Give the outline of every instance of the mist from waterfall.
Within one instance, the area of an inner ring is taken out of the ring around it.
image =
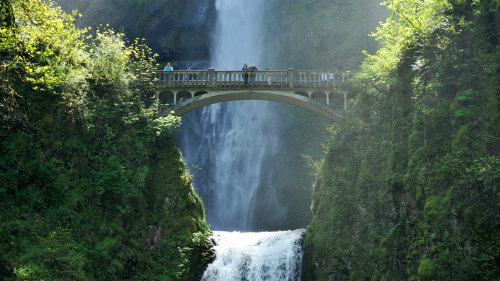
[[[256,206],[264,207],[268,218],[279,218],[285,213],[280,207],[273,190],[270,186],[273,174],[272,162],[279,148],[279,137],[280,128],[277,124],[276,103],[264,101],[236,101],[216,104],[190,113],[183,117],[183,127],[181,131],[181,148],[195,178],[194,185],[204,202],[206,208],[208,221],[214,230],[232,230],[249,231],[254,230]],[[240,70],[243,63],[254,64],[260,69],[267,67],[262,60],[263,51],[262,44],[263,33],[262,20],[265,15],[263,7],[265,0],[240,1],[230,0],[216,0],[216,7],[218,16],[212,45],[211,66],[218,70]]]
[[[243,62],[249,65],[254,64],[261,67],[261,59],[263,54],[262,43],[263,34],[262,21],[265,11],[261,8],[265,2],[264,0],[240,1],[216,0],[217,22],[212,48],[211,59],[212,66],[217,69],[241,69]]]

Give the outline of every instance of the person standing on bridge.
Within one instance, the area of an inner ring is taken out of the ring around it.
[[[174,69],[171,65],[169,61],[166,66],[164,68],[165,71],[173,71]]]
[[[253,85],[255,81],[256,74],[254,73],[258,70],[257,68],[254,63],[253,65],[252,63],[252,66],[248,69],[252,72],[250,76],[250,85]]]
[[[248,64],[244,63],[242,69],[242,71],[245,71],[244,75],[243,73],[244,81],[246,82],[244,82],[246,86],[248,83],[248,70],[249,70],[247,65]]]
[[[165,71],[173,71],[174,69],[171,65],[169,61],[166,66],[164,68]],[[173,77],[172,74],[166,74],[165,77],[167,81],[167,82],[171,80],[172,80]]]

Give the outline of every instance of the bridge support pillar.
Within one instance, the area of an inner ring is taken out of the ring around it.
[[[173,95],[174,105],[178,104],[177,103],[177,92],[174,92]]]
[[[326,98],[326,102],[328,106],[330,105],[329,101],[330,95],[331,94],[327,92],[326,94],[325,92]]]
[[[287,80],[288,78],[288,84],[290,88],[293,88],[294,86],[294,70],[293,68],[289,68],[288,71],[288,75]]]

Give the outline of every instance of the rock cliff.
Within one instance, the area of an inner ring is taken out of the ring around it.
[[[200,1],[188,0],[133,0],[129,1],[107,0],[57,0],[56,2],[67,12],[78,10],[82,15],[77,24],[81,27],[104,25],[108,24],[119,31],[124,31],[131,40],[137,37],[146,38],[150,47],[154,49],[159,55],[158,61],[203,60],[207,60],[209,56],[210,37],[215,21],[215,0],[204,0]]]

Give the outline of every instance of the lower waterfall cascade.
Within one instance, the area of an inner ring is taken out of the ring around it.
[[[215,261],[209,265],[203,276],[202,281],[232,281],[236,280],[269,281],[296,281],[300,280],[303,249],[302,244],[305,231],[304,229],[289,231],[265,232],[236,232],[214,231],[214,238],[217,244],[214,248],[216,255]]]

